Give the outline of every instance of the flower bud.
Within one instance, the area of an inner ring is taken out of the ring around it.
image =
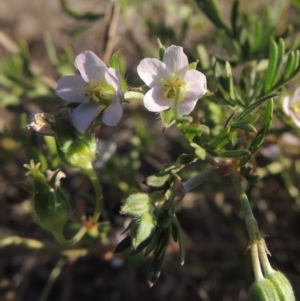
[[[151,209],[151,199],[148,194],[144,193],[137,193],[130,195],[127,199],[124,206],[121,207],[120,213],[123,214],[129,215],[135,217],[140,217]]]
[[[251,286],[249,294],[250,298],[250,301],[281,301],[280,297],[279,296],[275,287],[271,281],[267,279],[263,279],[262,281],[256,282]]]
[[[268,280],[272,282],[277,291],[281,301],[293,301],[295,300],[295,296],[291,285],[289,281],[285,276],[284,274],[278,271],[275,271],[274,273],[267,277]]]
[[[47,179],[39,170],[40,163],[36,164],[31,159],[30,165],[24,165],[28,170],[27,175],[31,176],[33,180],[33,211],[36,221],[43,227],[49,231],[53,233],[60,231],[60,232],[69,218],[71,211],[70,205],[68,200],[62,191],[59,185],[59,180],[62,176],[61,172],[57,170],[57,171],[49,174],[51,178]]]
[[[134,248],[135,249],[143,243],[149,239],[154,232],[157,222],[154,215],[152,213],[146,212],[139,218],[141,219],[133,219],[133,220],[130,227],[130,233],[132,241],[132,244]]]
[[[55,131],[57,147],[58,154],[62,161],[67,165],[72,167],[86,169],[90,169],[94,157],[96,152],[97,146],[96,140],[90,133],[86,132],[83,134],[77,131],[68,121],[69,120],[62,119],[57,116],[55,118]]]
[[[162,62],[163,60],[166,49],[165,48],[159,39],[156,41],[158,42],[159,52],[159,58]]]

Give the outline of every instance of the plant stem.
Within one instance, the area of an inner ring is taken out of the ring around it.
[[[82,226],[81,228],[75,235],[72,239],[68,240],[64,237],[62,230],[63,229],[59,229],[57,232],[53,232],[53,234],[56,240],[61,246],[65,247],[69,247],[74,245],[79,241],[80,241],[82,237],[83,237],[87,230],[85,226]]]
[[[99,180],[93,168],[92,167],[90,168],[85,170],[85,172],[90,179],[91,183],[92,182],[96,195],[96,203],[94,213],[92,218],[92,222],[97,223],[101,214],[102,214],[103,219],[106,220],[107,219],[103,204],[103,197],[102,188]]]
[[[271,267],[267,254],[268,252],[264,239],[260,239],[257,245],[259,255],[261,264],[262,265],[265,276],[267,277],[271,275],[275,272],[273,268]]]
[[[256,243],[252,243],[251,248],[251,256],[253,268],[255,279],[256,282],[262,281],[264,279],[261,268],[259,259],[257,243],[255,242]]]
[[[211,167],[203,172],[198,174],[192,178],[182,183],[183,187],[183,192],[186,193],[190,191],[202,183],[206,180],[211,176],[215,174],[219,171],[219,166],[216,165],[216,166]]]
[[[239,197],[244,215],[245,215],[245,220],[248,233],[249,237],[250,244],[254,243],[259,237],[260,239],[260,233],[258,229],[257,223],[252,211],[248,198],[242,186],[239,178],[236,172],[232,166],[229,169],[230,176],[234,187]]]
[[[53,286],[59,276],[60,275],[63,268],[66,263],[66,258],[60,258],[57,262],[49,277],[45,286],[39,299],[39,301],[47,301],[48,298],[52,288],[53,288]]]

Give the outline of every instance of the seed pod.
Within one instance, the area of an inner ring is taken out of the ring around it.
[[[276,289],[280,298],[280,301],[294,301],[296,300],[295,297],[292,287],[288,279],[286,278],[284,274],[278,271],[275,271],[275,272],[266,278],[269,280],[270,280]]]
[[[275,287],[270,280],[266,279],[261,280],[263,281],[256,282],[251,286],[249,294],[250,300],[251,301],[281,301],[280,297],[279,296]]]
[[[156,228],[157,222],[154,215],[148,212],[147,212],[143,214],[139,220],[133,222],[131,227],[130,232],[132,239],[132,244],[134,248],[135,249],[136,249],[141,245],[150,240],[151,237],[154,232],[155,228]]]
[[[143,215],[145,213],[149,211],[150,207],[150,197],[145,193],[137,193],[130,195],[127,199],[124,206],[121,207],[120,213],[123,214],[129,215],[135,217],[139,217]]]
[[[57,232],[61,232],[65,224],[70,217],[71,209],[69,201],[63,192],[60,187],[60,178],[62,177],[62,173],[58,170],[54,172],[48,172],[48,179],[39,169],[40,163],[36,164],[31,160],[30,164],[23,165],[28,169],[27,175],[31,176],[33,181],[33,213],[36,220],[40,225],[49,231],[53,233]]]
[[[96,140],[94,136],[87,132],[83,134],[77,131],[72,125],[68,123],[68,120],[62,119],[55,115],[55,138],[57,147],[57,151],[60,158],[67,166],[84,169],[90,169],[93,160],[96,153],[97,147]]]

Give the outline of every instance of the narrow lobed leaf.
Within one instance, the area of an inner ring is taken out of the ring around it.
[[[274,86],[278,72],[278,59],[279,55],[278,46],[274,40],[272,40],[270,45],[269,52],[269,62],[266,77],[264,87],[264,92],[267,93],[272,90],[273,85]]]

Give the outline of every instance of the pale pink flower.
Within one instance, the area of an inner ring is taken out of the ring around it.
[[[71,116],[71,120],[73,124],[79,132],[84,133],[95,118],[104,110],[102,120],[103,123],[109,126],[115,126],[121,118],[123,110],[120,100],[122,96],[122,91],[119,77],[116,70],[108,67],[91,51],[85,51],[77,56],[75,60],[75,64],[81,76],[67,76],[63,77],[58,80],[58,85],[56,89],[56,94],[64,100],[76,103],[82,103],[77,107],[75,108]]]
[[[286,96],[283,100],[283,111],[289,116],[290,116],[296,125],[296,126],[300,128],[300,88],[297,88],[293,96]]]
[[[150,89],[145,95],[143,99],[145,107],[150,111],[155,112],[160,112],[172,108],[178,103],[178,113],[181,115],[187,115],[193,110],[199,98],[203,97],[207,90],[206,78],[204,74],[196,70],[189,70],[189,65],[187,57],[184,53],[182,47],[172,45],[166,49],[162,63],[160,60],[153,58],[146,58],[141,61],[137,68],[137,71],[140,77]]]

